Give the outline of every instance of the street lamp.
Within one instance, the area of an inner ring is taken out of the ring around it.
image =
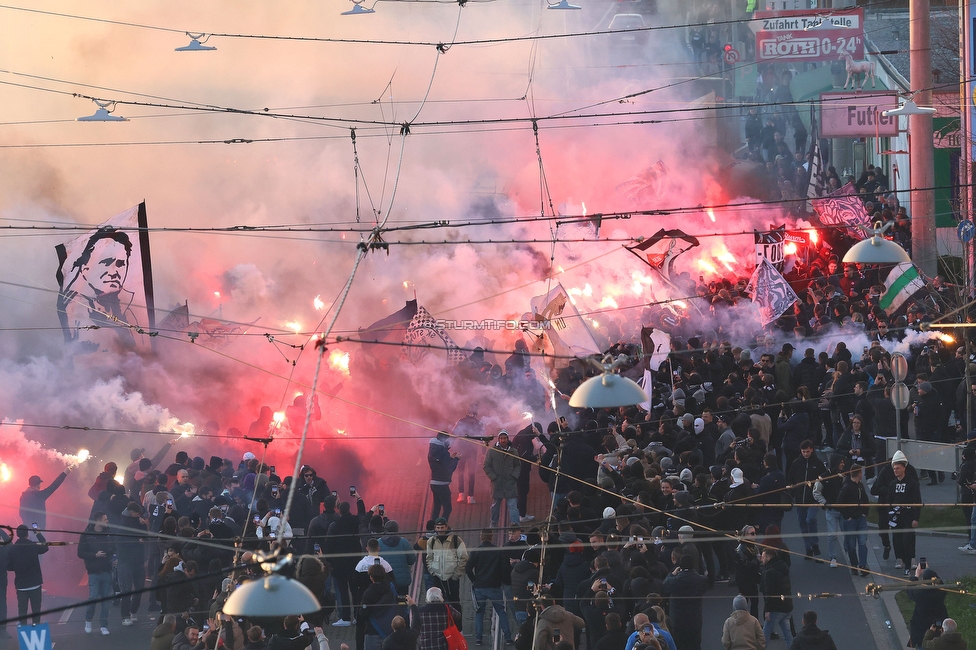
[[[346,12],[342,12],[341,15],[358,15],[375,13],[374,9],[364,7],[362,4],[365,0],[352,0],[354,7]]]
[[[190,37],[191,40],[189,44],[185,46],[177,48],[173,51],[183,52],[190,51],[210,51],[218,49],[214,46],[207,46],[203,44],[209,39],[209,35],[202,33],[197,34],[188,32],[185,34]]]
[[[278,572],[293,561],[290,554],[266,569],[271,572],[265,576],[245,583],[233,591],[227,599],[222,610],[226,615],[248,617],[269,617],[278,618],[290,615],[306,614],[318,611],[322,606],[310,590],[297,580],[280,575]],[[262,568],[267,567],[269,563],[263,563]]]
[[[94,114],[77,118],[77,121],[96,122],[94,121],[109,122],[115,122],[128,121],[127,118],[110,114],[115,110],[115,102],[109,101],[104,101],[93,99],[94,103],[98,106]]]
[[[934,184],[934,152],[932,138],[932,117],[937,112],[935,108],[916,105],[914,96],[903,99],[899,107],[883,111],[882,116],[908,116],[907,136],[910,165],[909,185],[911,189],[909,199],[911,206],[913,251],[916,265],[927,276],[934,276],[938,273],[934,195],[931,188]],[[920,22],[924,20],[926,32],[928,28],[928,0],[911,0],[911,81],[914,87],[924,89],[929,87],[930,63],[921,64],[918,57],[929,59],[928,33],[921,35]],[[930,94],[924,90],[918,90],[920,99],[928,100]],[[922,12],[916,4],[925,4]],[[921,138],[913,144],[913,136]],[[924,19],[918,18],[920,13],[925,15]],[[921,45],[920,36],[925,43]]]
[[[634,381],[613,372],[627,361],[623,354],[614,363],[608,363],[610,359],[609,355],[600,363],[592,362],[602,368],[602,373],[583,382],[573,393],[569,401],[569,405],[574,408],[609,408],[625,406],[630,406],[647,402],[649,398],[643,389]]]
[[[571,4],[566,0],[560,0],[560,2],[556,4],[548,4],[547,8],[551,10],[580,10],[583,8],[580,6]]]
[[[889,222],[880,228],[861,227],[871,233],[870,237],[857,243],[849,249],[843,258],[843,263],[848,264],[858,263],[863,264],[890,264],[911,263],[911,259],[905,250],[897,244],[882,237],[883,234],[893,223]]]

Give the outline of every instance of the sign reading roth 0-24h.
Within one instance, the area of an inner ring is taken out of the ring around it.
[[[771,60],[786,61],[823,61],[843,59],[849,55],[855,60],[862,60],[864,55],[863,7],[850,10],[841,10],[825,11],[806,10],[756,11],[749,27],[756,33],[756,60],[761,61]]]

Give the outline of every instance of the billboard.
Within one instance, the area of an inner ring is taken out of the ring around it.
[[[822,93],[820,97],[821,121],[821,132],[824,137],[873,137],[877,136],[894,137],[898,135],[898,120],[897,116],[885,117],[881,112],[898,107],[897,95],[892,92],[836,92]]]
[[[756,61],[774,60],[785,61],[822,61],[842,59],[849,56],[854,60],[862,60],[864,56],[864,30],[863,7],[847,11],[834,10],[828,15],[818,15],[817,10],[757,11],[749,26],[756,34]]]

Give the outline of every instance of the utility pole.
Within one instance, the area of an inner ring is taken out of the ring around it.
[[[938,272],[934,189],[934,164],[933,119],[931,115],[909,114],[910,159],[911,173],[910,211],[912,230],[912,257],[915,264],[925,276],[934,277]],[[932,106],[932,95],[930,13],[930,0],[910,0],[910,84],[915,103],[920,106]]]

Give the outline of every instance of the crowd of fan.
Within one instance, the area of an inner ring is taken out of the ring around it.
[[[87,492],[94,502],[77,550],[88,574],[92,603],[86,608],[86,629],[108,634],[111,601],[117,598],[124,627],[137,622],[148,579],[147,609],[163,616],[153,635],[152,649],[327,647],[324,626],[356,626],[357,650],[448,650],[444,635],[450,610],[458,627],[462,626],[460,582],[467,575],[475,591],[475,642],[481,644],[488,602],[497,609],[504,636],[522,649],[578,647],[584,627],[587,649],[630,650],[636,645],[684,650],[701,644],[701,596],[717,582],[733,581],[745,600],[736,604],[736,617],[757,616],[763,603],[762,634],[792,638],[790,558],[800,556],[866,575],[866,509],[877,506],[886,561],[893,543],[897,565],[910,578],[932,570],[916,565],[913,533],[920,511],[919,474],[900,453],[886,460],[874,437],[893,435],[896,414],[890,399],[891,347],[898,339],[876,319],[873,344],[856,356],[841,342],[829,354],[809,348],[796,360],[793,345],[762,336],[753,349],[691,337],[686,343],[674,337],[668,359],[653,371],[650,411],[635,407],[594,411],[569,409],[567,401],[584,376],[577,365],[557,373],[557,418],[546,427],[534,422],[514,434],[486,435],[475,407],[454,428],[431,439],[429,455],[434,509],[425,531],[406,539],[380,503],[368,508],[357,491],[339,496],[310,465],[284,480],[248,452],[239,462],[213,455],[208,462],[180,451],[167,467],[160,465],[176,440],[148,459],[136,448],[124,470],[109,462]],[[934,341],[911,349],[909,375],[913,406],[901,415],[921,440],[952,442],[973,428],[976,399],[968,400],[963,350]],[[222,615],[221,607],[236,586],[259,575],[255,552],[294,552],[299,559],[290,570],[320,599],[321,611],[283,620],[244,620]],[[70,468],[43,491],[36,475],[22,496],[18,542],[0,548],[6,568],[14,572],[20,615],[40,622],[42,531],[31,542],[29,521],[44,531],[44,503],[65,479]],[[449,528],[455,478],[460,500],[474,503],[476,475],[491,482],[490,526],[472,550]],[[778,536],[785,511],[795,510],[803,536],[804,551],[792,553]],[[553,496],[552,516],[532,526],[527,494],[535,487]],[[423,568],[424,605],[408,599],[418,558]],[[511,376],[525,375],[527,354],[519,350],[505,366]],[[972,504],[976,471],[959,472],[965,503]],[[821,553],[817,519],[826,508],[827,553]],[[517,636],[509,627],[504,602],[513,605]],[[288,521],[281,520],[290,492],[294,491]],[[507,531],[503,546],[493,544],[500,528]],[[941,473],[929,472],[931,484],[945,479]],[[888,536],[888,526],[910,533]],[[646,368],[647,356],[630,371]],[[228,576],[227,566],[244,565]]]

